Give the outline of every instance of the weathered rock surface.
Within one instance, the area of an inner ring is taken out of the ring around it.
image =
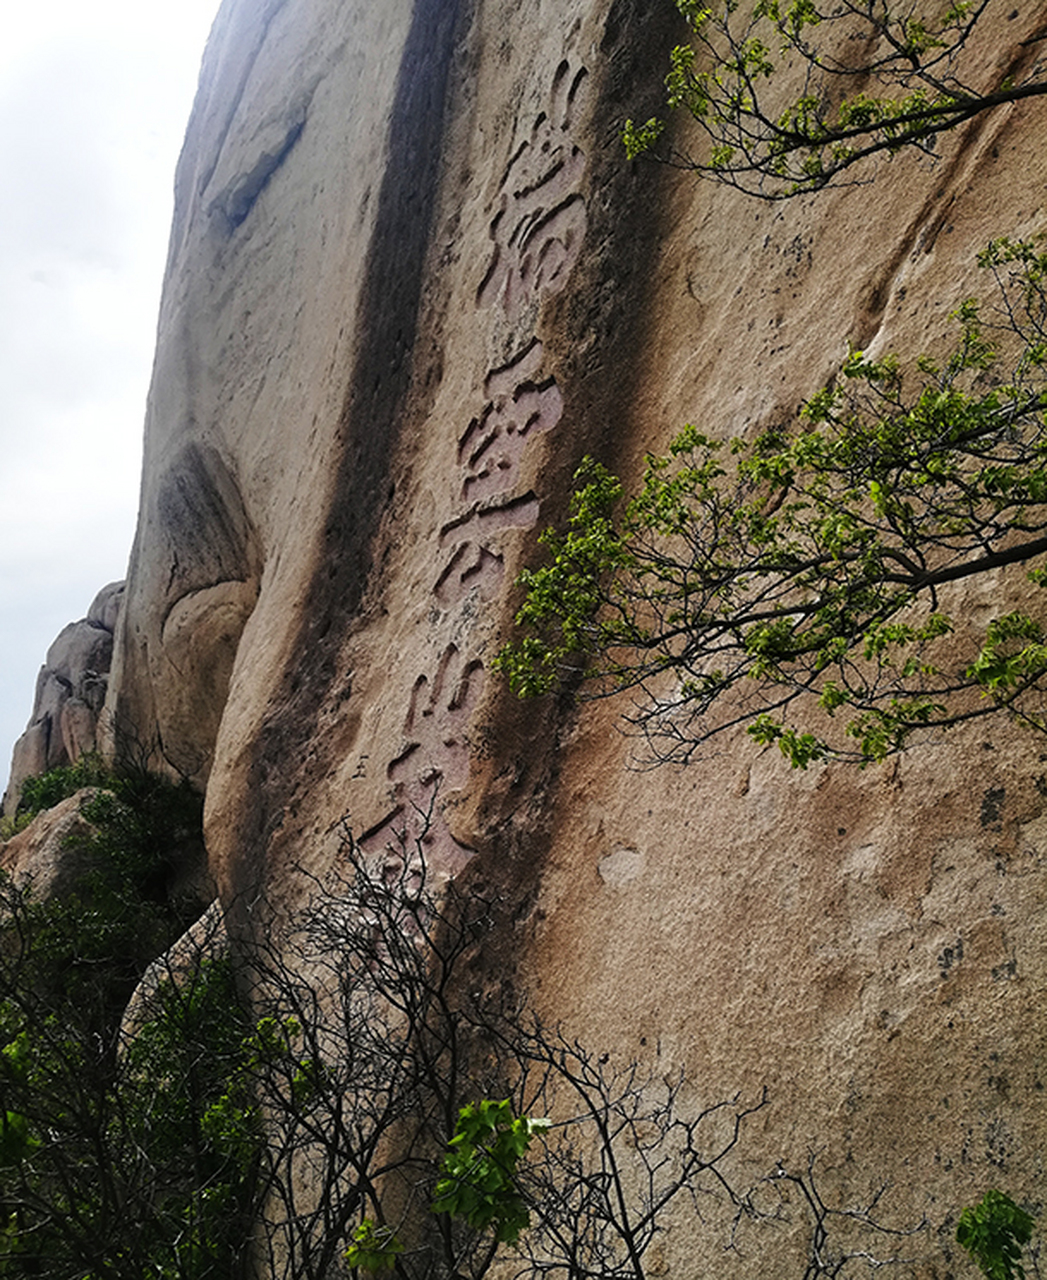
[[[78,792],[38,815],[30,824],[0,847],[0,871],[10,876],[15,886],[31,888],[33,898],[39,901],[62,896],[71,890],[87,870],[83,849],[83,840],[91,833],[91,826],[81,815],[81,805],[97,793],[91,787]]]
[[[113,651],[113,635],[123,600],[124,582],[104,586],[92,603],[85,619],[67,625],[51,645],[38,678],[30,723],[13,748],[11,771],[2,811],[6,814],[15,812],[24,779],[72,762],[97,747],[99,718],[104,706]]]
[[[536,557],[537,529],[564,516],[573,468],[591,451],[632,480],[685,420],[730,437],[786,418],[836,370],[847,346],[917,352],[944,342],[951,307],[979,286],[973,255],[991,236],[1045,231],[1042,102],[1006,108],[948,138],[936,163],[904,156],[882,166],[874,185],[768,206],[668,171],[624,163],[613,139],[623,117],[651,114],[675,15],[666,0],[225,0],[215,26],[183,155],[147,425],[142,506],[107,704],[112,724],[132,724],[169,765],[207,785],[207,836],[213,871],[226,898],[250,891],[293,904],[301,870],[322,875],[336,855],[335,822],[347,813],[365,848],[378,852],[437,795],[427,853],[444,873],[479,867],[513,905],[515,926],[493,946],[499,967],[574,1035],[667,1073],[683,1070],[702,1099],[769,1090],[771,1104],[750,1128],[743,1157],[754,1170],[802,1163],[818,1147],[826,1200],[847,1203],[891,1180],[891,1221],[929,1217],[935,1238],[913,1246],[913,1276],[951,1275],[955,1212],[992,1182],[1038,1200],[1044,1139],[1047,828],[1040,744],[999,720],[861,774],[830,766],[798,774],[742,737],[685,770],[637,771],[613,704],[518,706],[488,669],[517,605],[513,576]],[[723,1274],[721,1243],[678,1221],[664,1241],[665,1274]],[[1024,58],[1036,14],[1003,6],[986,41],[994,59]],[[959,611],[980,620],[1014,600],[1021,575],[969,587]],[[744,1239],[733,1277],[794,1275],[793,1260]]]

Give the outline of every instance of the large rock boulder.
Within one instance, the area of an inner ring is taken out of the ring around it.
[[[666,0],[224,0],[206,55],[179,173],[175,214],[148,413],[140,520],[106,705],[115,730],[132,725],[158,763],[207,783],[207,844],[226,902],[258,894],[290,907],[338,858],[337,821],[347,812],[365,850],[378,857],[404,832],[444,875],[479,872],[499,884],[513,922],[493,941],[497,977],[531,993],[548,1019],[661,1077],[685,1075],[696,1098],[770,1092],[772,1103],[746,1131],[745,1159],[756,1169],[804,1163],[813,1146],[828,1204],[854,1203],[882,1180],[896,1183],[896,1223],[927,1215],[938,1232],[913,1274],[950,1275],[955,1209],[993,1181],[1038,1199],[1046,1127],[1041,1109],[1047,822],[1039,747],[1006,720],[955,732],[924,752],[859,774],[832,765],[792,774],[775,753],[725,737],[720,752],[681,771],[637,769],[617,708],[552,699],[522,709],[489,671],[511,624],[516,572],[539,555],[535,537],[544,523],[563,522],[577,462],[593,451],[635,485],[647,450],[660,450],[686,420],[712,433],[744,435],[783,420],[833,375],[849,343],[880,353],[942,347],[956,301],[980,287],[973,255],[993,236],[1047,231],[1042,100],[975,121],[945,141],[935,162],[900,155],[861,188],[776,205],[623,161],[615,136],[625,115],[644,120],[656,107],[666,50],[679,34]],[[722,1243],[678,1222],[664,1242],[663,1269],[690,1275],[723,1272]],[[69,752],[56,725],[73,695],[46,682],[24,750],[36,762]],[[989,14],[992,57],[1024,57],[1039,37],[1035,6]],[[960,612],[989,617],[1021,596],[1020,574],[969,591]],[[758,1246],[731,1258],[737,1278],[798,1273]]]
[[[81,813],[82,805],[96,794],[95,789],[85,788],[38,815],[24,829],[0,846],[0,871],[9,876],[17,888],[30,889],[34,899],[40,901],[66,895],[90,868],[85,860],[84,846],[93,829]]]
[[[72,762],[98,746],[100,716],[104,706],[113,651],[113,635],[122,606],[124,582],[110,583],[97,594],[84,619],[67,625],[49,648],[37,681],[32,714],[26,730],[14,745],[10,775],[2,811],[9,815],[16,810],[24,779]]]

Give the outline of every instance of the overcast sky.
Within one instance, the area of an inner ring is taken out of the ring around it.
[[[134,531],[141,459],[141,432],[172,207],[173,175],[192,102],[201,57],[218,0],[49,0],[8,7],[0,49],[0,424],[0,794],[6,784],[11,748],[29,719],[36,676],[51,641],[67,622],[82,618],[99,587],[124,576]]]

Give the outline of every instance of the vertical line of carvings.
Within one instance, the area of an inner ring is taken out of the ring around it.
[[[544,349],[532,331],[503,364],[488,371],[482,385],[483,401],[457,439],[457,475],[449,490],[453,502],[437,524],[442,560],[431,589],[435,604],[444,612],[460,611],[470,597],[491,601],[503,585],[505,565],[499,537],[504,531],[532,528],[539,517],[539,496],[521,489],[522,462],[530,440],[557,427],[564,413],[564,397],[554,377],[543,372]],[[536,115],[526,137],[514,147],[501,182],[489,228],[490,257],[475,298],[478,310],[497,309],[514,322],[543,297],[563,290],[580,253],[586,228],[586,204],[581,188],[587,161],[571,136],[589,74],[565,59],[558,66],[547,97],[547,108]],[[360,839],[365,850],[395,859],[419,841],[428,861],[441,871],[454,874],[472,854],[454,837],[435,799],[438,792],[464,786],[469,772],[468,722],[480,699],[485,673],[480,658],[466,658],[451,644],[418,676],[402,728],[403,744],[385,769],[391,786],[392,809]],[[431,689],[426,711],[419,715],[420,691]]]

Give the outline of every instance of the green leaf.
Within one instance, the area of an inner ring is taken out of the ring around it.
[[[398,1256],[403,1253],[403,1246],[391,1228],[377,1225],[371,1218],[365,1218],[354,1232],[353,1241],[344,1255],[351,1268],[373,1274],[378,1274],[395,1269]]]
[[[1025,1272],[1020,1261],[1023,1248],[1031,1238],[1035,1220],[1006,1194],[991,1188],[977,1205],[965,1208],[960,1216],[956,1234],[957,1241],[972,1257],[988,1280],[1024,1280]]]
[[[517,1169],[534,1136],[550,1125],[547,1119],[514,1116],[509,1099],[497,1101],[487,1099],[461,1108],[454,1135],[450,1137],[431,1211],[461,1218],[478,1231],[493,1230],[497,1242],[515,1244],[531,1219],[517,1184]]]

